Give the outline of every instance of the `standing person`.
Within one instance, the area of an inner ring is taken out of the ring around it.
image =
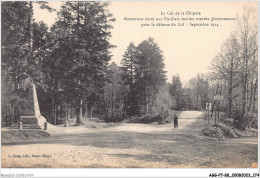
[[[174,128],[178,128],[178,117],[176,113],[174,115]]]
[[[165,122],[164,109],[163,105],[161,108],[161,116],[163,120],[163,122]]]

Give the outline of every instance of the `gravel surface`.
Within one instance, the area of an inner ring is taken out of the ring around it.
[[[201,130],[205,127],[202,117],[203,113],[198,111],[185,111],[180,113],[179,118],[179,128],[174,130],[172,121],[169,123],[161,125],[145,124],[113,123],[108,124],[100,122],[88,121],[86,126],[71,127],[67,128],[61,127],[56,127],[47,131],[52,135],[47,138],[38,140],[28,140],[2,144],[2,155],[1,160],[3,168],[111,168],[208,168],[250,168],[252,164],[257,162],[258,152],[257,148],[258,144],[258,137],[245,137],[222,140],[221,141],[213,140],[203,135]]]

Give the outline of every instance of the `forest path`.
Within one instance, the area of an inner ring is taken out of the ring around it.
[[[2,145],[2,167],[32,167],[73,168],[77,167],[84,168],[108,167],[121,168],[133,168],[137,167],[148,168],[225,168],[229,167],[236,168],[240,168],[251,167],[252,163],[257,161],[257,150],[258,142],[257,137],[245,137],[233,139],[227,139],[223,141],[218,141],[212,140],[202,135],[201,131],[204,127],[203,112],[195,111],[184,111],[179,114],[179,129],[173,129],[173,120],[169,119],[170,123],[161,125],[118,123],[114,124],[98,123],[93,123],[86,126],[72,127],[67,128],[61,127],[47,131],[52,134],[48,139],[42,140]]]

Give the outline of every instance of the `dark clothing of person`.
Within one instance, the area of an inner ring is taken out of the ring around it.
[[[178,117],[176,116],[174,116],[174,128],[178,128]]]

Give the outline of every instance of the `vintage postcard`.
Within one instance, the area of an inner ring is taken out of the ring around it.
[[[161,2],[157,1],[134,2],[114,1],[1,1],[1,166],[3,170],[2,176],[25,177],[36,177],[41,175],[38,171],[17,174],[8,172],[6,168],[251,168],[244,172],[214,171],[200,175],[212,177],[259,177],[258,164],[258,2],[254,1],[223,2],[217,1],[190,2],[174,1]],[[176,176],[188,175],[186,170]]]

